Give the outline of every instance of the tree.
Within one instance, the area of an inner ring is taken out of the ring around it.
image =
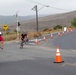
[[[76,18],[74,18],[71,22],[71,26],[72,26],[76,27]]]

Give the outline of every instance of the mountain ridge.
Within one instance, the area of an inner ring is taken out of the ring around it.
[[[0,15],[0,25],[3,24],[7,23],[7,24],[16,22],[16,16],[12,16],[10,15],[8,16]],[[18,16],[18,20],[21,21],[23,21],[33,19],[35,18],[35,15],[30,15],[26,16]],[[38,16],[41,17],[45,15],[43,15]]]
[[[57,25],[66,26],[70,26],[71,25],[71,21],[76,17],[75,14],[76,16],[76,11],[72,11],[70,12],[64,13],[52,15],[44,16],[46,17],[39,17],[38,20],[38,26],[39,30],[43,30],[45,28],[52,28]],[[20,26],[21,32],[22,30],[27,31],[36,31],[37,30],[36,19],[33,18],[33,19],[21,21],[20,22],[21,25]],[[17,22],[12,23],[8,24],[10,27],[8,28],[12,29],[16,29],[17,25]]]

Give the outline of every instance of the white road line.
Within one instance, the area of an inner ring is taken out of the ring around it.
[[[32,39],[34,40],[28,40],[31,41],[36,41],[36,39]],[[42,41],[42,39],[38,39],[38,41]]]
[[[76,52],[76,50],[72,50],[72,52]]]
[[[75,66],[76,68],[76,63],[65,63],[61,65],[63,66],[70,65],[71,66]]]

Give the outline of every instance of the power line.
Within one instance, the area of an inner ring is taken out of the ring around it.
[[[40,5],[44,5],[44,4],[31,0],[26,0],[29,1],[33,3],[36,3]]]
[[[59,8],[54,7],[50,6],[48,7],[60,10],[70,11],[70,10]]]
[[[48,5],[49,8],[51,8],[59,10],[70,11],[70,10],[59,8],[51,6]],[[48,6],[44,4],[42,4],[42,3],[31,0],[26,0],[32,2],[32,3],[36,3],[43,6]]]

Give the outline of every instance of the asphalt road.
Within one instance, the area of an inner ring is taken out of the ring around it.
[[[52,39],[47,39],[46,42],[43,41],[38,44],[40,45],[29,44],[25,45],[23,49],[20,49],[19,47],[19,43],[14,42],[6,43],[5,42],[5,46],[3,50],[0,50],[0,75],[75,75],[76,73],[76,52],[75,50],[71,48],[71,51],[70,51],[67,49],[65,49],[61,48],[61,47],[63,44],[60,46],[60,50],[61,55],[64,62],[65,63],[52,63],[55,61],[56,55],[56,50],[55,45],[59,46],[58,45],[59,41],[57,44],[58,39],[61,43],[60,39],[61,41],[62,38],[65,39],[69,36],[71,37],[75,36],[75,32],[72,32],[72,35],[70,32],[68,35],[66,34],[63,36],[58,37],[55,33],[55,37]],[[48,35],[47,38],[49,37]],[[56,45],[55,43],[56,41]],[[68,40],[67,41],[68,43]]]
[[[72,49],[76,50],[76,31],[72,31],[74,32],[68,33],[66,34],[61,36],[61,37],[54,38],[52,41],[52,43],[54,46],[58,46],[62,49],[66,49],[71,50]]]

